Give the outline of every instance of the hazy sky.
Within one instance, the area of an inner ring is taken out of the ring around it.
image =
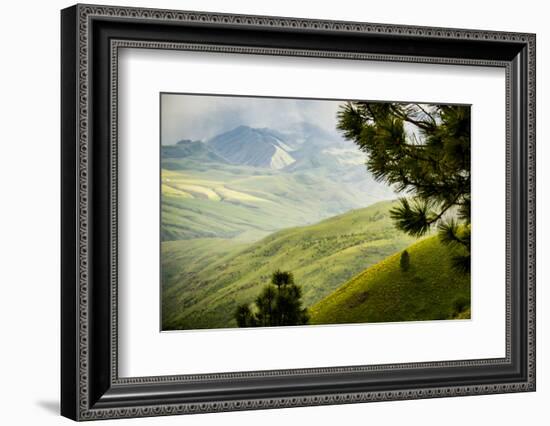
[[[267,127],[275,129],[280,129],[287,125],[305,121],[310,122],[330,132],[335,133],[337,108],[343,101],[328,101],[270,98],[261,98],[197,95],[161,94],[161,110],[162,144],[173,144],[183,139],[205,140],[243,124],[252,127]]]

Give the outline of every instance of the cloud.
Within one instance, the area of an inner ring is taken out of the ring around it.
[[[232,129],[240,125],[246,125],[252,127],[267,127],[275,129],[282,129],[291,124],[299,122],[310,122],[332,133],[336,133],[336,114],[339,106],[344,101],[248,97],[175,94],[162,94],[161,101],[162,144],[172,144],[182,139],[206,140],[218,134]]]

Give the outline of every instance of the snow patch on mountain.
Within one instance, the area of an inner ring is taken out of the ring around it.
[[[272,156],[270,166],[273,169],[281,169],[297,161],[287,152],[283,149],[275,145],[275,152]]]

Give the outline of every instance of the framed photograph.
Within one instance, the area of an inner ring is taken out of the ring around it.
[[[62,85],[62,369],[61,412],[73,420],[85,420],[531,391],[535,391],[535,35],[528,34],[85,5],[77,5],[61,11]]]

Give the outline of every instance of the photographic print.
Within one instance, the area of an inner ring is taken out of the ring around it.
[[[169,93],[161,93],[160,179],[161,191],[161,330],[185,330],[470,319],[470,202],[470,106],[422,103],[256,97]]]

